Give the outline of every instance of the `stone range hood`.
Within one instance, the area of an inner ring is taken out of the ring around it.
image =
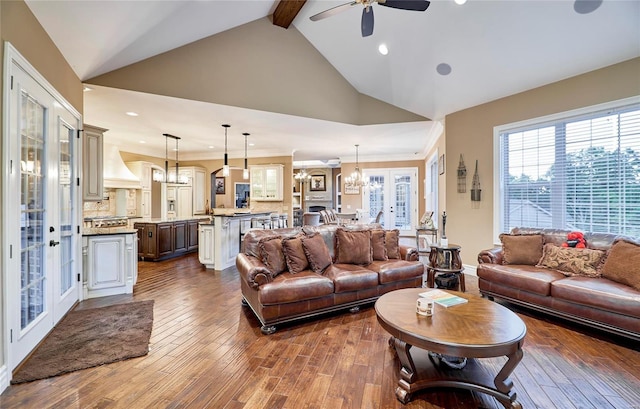
[[[103,170],[104,188],[140,189],[141,186],[139,178],[133,174],[125,164],[120,155],[118,147],[114,145],[104,144],[103,149]]]

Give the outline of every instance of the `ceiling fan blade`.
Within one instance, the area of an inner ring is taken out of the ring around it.
[[[351,2],[336,6],[314,15],[310,17],[310,21],[316,21],[330,17],[343,11],[356,4],[357,4],[357,1],[353,1]]]
[[[362,37],[366,37],[372,35],[374,26],[374,21],[373,8],[369,6],[364,8],[363,10],[361,24],[361,29]]]
[[[397,9],[417,11],[424,11],[430,6],[430,1],[424,0],[378,0],[379,5]]]

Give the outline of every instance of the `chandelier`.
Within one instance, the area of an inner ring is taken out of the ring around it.
[[[360,171],[359,167],[358,154],[359,150],[359,146],[360,145],[356,144],[356,162],[355,171],[349,176],[345,178],[345,185],[349,187],[368,187],[369,183],[369,180],[365,174]]]
[[[179,154],[178,141],[182,138],[166,133],[162,135],[165,136],[165,171],[164,178],[161,178],[159,174],[157,173],[154,174],[154,180],[157,181],[163,182],[180,184],[184,184],[188,183],[187,177],[184,175],[180,175],[179,170],[179,160],[178,156]],[[175,174],[170,173],[169,168],[168,147],[168,143],[169,139],[175,140],[175,148],[173,149],[175,152]]]

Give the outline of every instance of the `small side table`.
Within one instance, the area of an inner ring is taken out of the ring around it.
[[[460,291],[465,292],[465,281],[463,271],[462,262],[460,256],[460,246],[454,244],[450,244],[446,246],[441,246],[433,243],[430,248],[429,260],[430,264],[427,268],[427,285],[432,288],[436,285],[434,283],[436,274],[452,273],[457,275],[459,280]]]

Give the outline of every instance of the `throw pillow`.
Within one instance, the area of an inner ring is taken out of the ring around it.
[[[617,239],[613,244],[602,267],[602,276],[611,280],[617,282],[630,286],[640,291],[640,244],[623,239]]]
[[[349,264],[366,265],[371,264],[372,260],[371,239],[371,231],[367,230],[355,231],[347,231],[343,229],[336,229],[336,248],[337,250],[336,263],[345,264]]]
[[[282,244],[283,251],[288,269],[291,274],[299,273],[309,268],[309,264],[302,245],[301,237],[295,235],[294,237],[283,239]]]
[[[385,243],[387,254],[388,259],[400,259],[399,242],[399,230],[395,229],[393,230],[386,230],[385,237]]]
[[[373,254],[373,260],[379,260],[384,261],[388,260],[386,245],[386,235],[385,231],[380,229],[376,229],[371,231],[371,243]]]
[[[557,270],[567,276],[601,277],[597,269],[605,253],[600,250],[587,249],[583,248],[560,247],[550,243],[546,243],[544,247],[542,256],[537,266],[538,267],[553,269]]]
[[[315,273],[322,274],[332,263],[332,259],[328,249],[321,235],[319,234],[315,234],[312,236],[306,236],[301,239],[304,252],[311,268]]]
[[[543,244],[543,237],[541,234],[521,235],[501,234],[499,237],[502,243],[503,251],[503,264],[536,265],[542,256]]]
[[[273,236],[270,236],[260,239],[258,246],[260,253],[260,258],[272,275],[274,277],[287,269],[286,263],[282,247],[282,239],[278,234]]]

